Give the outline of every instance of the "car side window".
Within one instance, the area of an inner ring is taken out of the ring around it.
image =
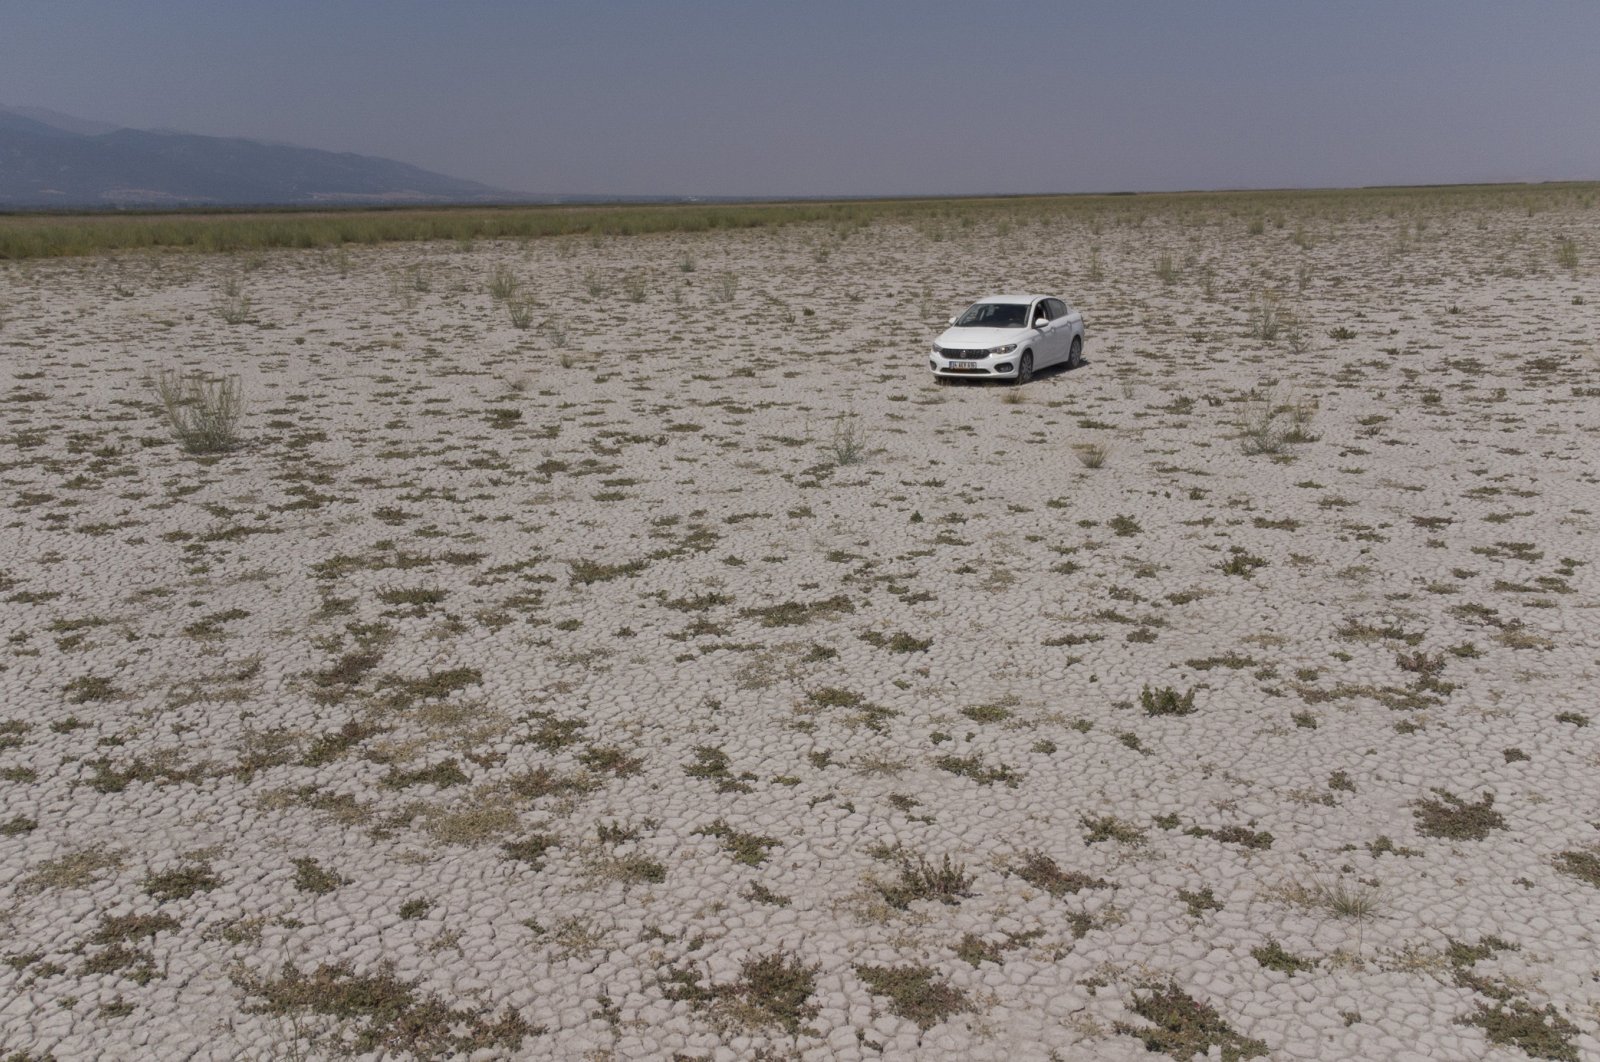
[[[1053,316],[1048,306],[1049,300],[1040,300],[1036,305],[1033,312],[1033,320],[1037,321],[1042,319],[1048,321]]]
[[[1052,319],[1064,317],[1070,314],[1071,310],[1062,301],[1055,299],[1047,300],[1051,311]]]

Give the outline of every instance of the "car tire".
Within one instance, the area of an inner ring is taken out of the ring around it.
[[[1014,382],[1018,387],[1031,381],[1033,373],[1033,355],[1031,351],[1027,351],[1022,355]]]
[[[1068,370],[1075,369],[1083,365],[1082,352],[1083,345],[1081,336],[1075,336],[1072,341],[1066,365]]]

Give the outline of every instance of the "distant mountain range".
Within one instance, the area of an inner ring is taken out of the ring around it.
[[[373,203],[400,204],[563,201],[574,197],[530,196],[440,174],[389,159],[266,143],[254,140],[121,128],[41,109],[0,107],[0,209],[202,206],[298,206]]]

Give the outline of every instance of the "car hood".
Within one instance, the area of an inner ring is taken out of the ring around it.
[[[1018,343],[1034,334],[1034,330],[1025,328],[976,328],[965,327],[948,329],[939,336],[935,342],[942,348],[975,349],[985,349],[1010,343]]]

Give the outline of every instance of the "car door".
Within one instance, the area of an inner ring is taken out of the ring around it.
[[[1081,316],[1072,307],[1057,299],[1050,299],[1049,304],[1052,311],[1053,322],[1059,333],[1062,357],[1070,357],[1070,348],[1074,337],[1081,334]]]
[[[1047,319],[1043,328],[1037,331],[1032,345],[1035,368],[1042,368],[1051,364],[1065,355],[1065,349],[1060,346],[1060,339],[1048,305],[1048,300],[1042,299],[1037,301],[1030,310],[1030,322],[1037,321],[1041,316]]]

